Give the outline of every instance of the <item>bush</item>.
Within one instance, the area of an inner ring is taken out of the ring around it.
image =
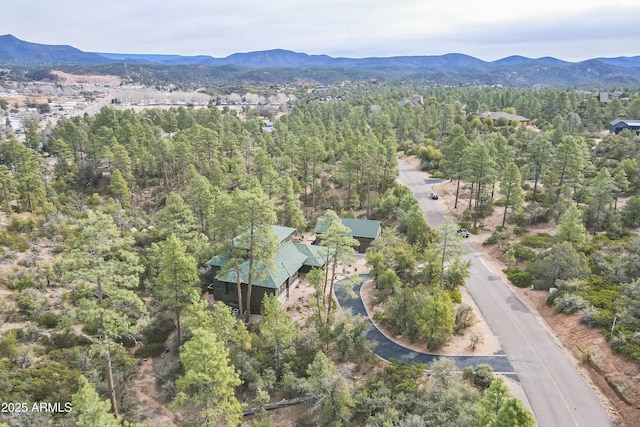
[[[555,238],[545,233],[540,233],[536,235],[527,236],[523,237],[520,242],[521,244],[529,247],[538,248],[550,248],[555,242]]]
[[[160,356],[164,352],[166,347],[164,343],[155,342],[153,343],[146,344],[136,350],[134,354],[136,357],[141,358],[155,357]]]
[[[154,343],[160,343],[164,345],[165,342],[169,336],[176,328],[176,327],[172,319],[168,318],[161,317],[157,317],[144,328],[142,332],[144,339],[145,343],[149,344]]]
[[[534,259],[536,256],[535,252],[529,248],[521,244],[517,243],[512,245],[509,249],[512,253],[516,260],[521,261],[526,261]]]
[[[467,304],[462,304],[457,306],[455,310],[455,322],[454,333],[457,334],[473,325],[477,322],[475,315],[471,306]]]
[[[494,244],[499,246],[507,242],[509,238],[511,233],[508,229],[502,227],[498,227],[495,231],[493,231],[491,236],[482,244],[485,245],[490,245]]]
[[[513,268],[508,268],[503,271],[507,276],[510,281],[516,286],[522,288],[530,287],[532,283],[532,277],[530,273],[523,271],[516,267],[511,267]]]
[[[89,339],[82,336],[71,333],[61,333],[52,335],[46,342],[47,351],[50,351],[58,349],[63,349],[72,348],[78,346],[86,347],[92,344],[92,343]]]
[[[11,233],[4,229],[0,229],[0,246],[5,246],[12,249],[22,252],[26,251],[29,247],[29,246],[25,239],[24,239],[15,233]]]
[[[597,326],[598,322],[599,315],[599,311],[595,306],[589,305],[581,310],[579,321],[587,326],[591,328]]]
[[[462,221],[458,222],[458,227],[461,228],[465,228],[471,232],[473,227],[472,228],[472,223],[468,221]]]
[[[34,218],[30,216],[24,220],[17,216],[11,215],[11,220],[9,225],[7,225],[7,229],[9,232],[26,233],[32,232],[36,226],[36,222]]]
[[[449,292],[449,295],[452,301],[452,302],[460,304],[462,301],[462,296],[460,291],[456,288],[455,289],[451,289]]]
[[[585,299],[577,295],[569,293],[565,293],[554,299],[554,304],[556,313],[572,314],[582,310],[587,309],[590,305]]]
[[[48,329],[52,329],[56,327],[61,317],[61,316],[55,314],[50,312],[46,312],[39,315],[35,318],[35,322],[40,326]]]
[[[474,386],[481,391],[483,391],[489,387],[494,379],[494,372],[491,366],[485,364],[481,364],[476,367],[474,375]]]
[[[12,281],[12,282],[9,286],[10,289],[17,290],[23,290],[29,288],[34,288],[37,283],[37,278],[33,276],[28,274],[24,274],[16,279]]]

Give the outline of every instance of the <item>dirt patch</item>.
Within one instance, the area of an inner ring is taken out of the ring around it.
[[[57,84],[64,85],[78,85],[82,84],[97,85],[118,85],[121,83],[121,79],[117,76],[111,75],[79,75],[62,72],[62,71],[55,70],[50,72],[58,77]]]

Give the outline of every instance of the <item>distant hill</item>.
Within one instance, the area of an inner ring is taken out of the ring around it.
[[[323,83],[362,76],[370,73],[371,77],[387,79],[401,78],[418,80],[430,84],[470,85],[475,84],[521,87],[570,86],[588,87],[599,86],[640,86],[640,57],[597,58],[575,63],[560,60],[552,57],[532,58],[521,56],[512,56],[489,62],[468,55],[457,53],[433,56],[412,56],[349,58],[336,58],[325,55],[311,55],[280,49],[233,54],[221,59],[205,55],[194,56],[84,52],[70,46],[55,46],[31,43],[20,40],[11,35],[0,36],[0,65],[41,65],[64,64],[84,66],[127,64],[141,66],[153,66],[156,73],[174,75],[157,67],[172,66],[197,66],[207,67],[236,66],[236,76],[243,80],[247,76],[262,76],[266,73],[254,73],[249,70],[270,69],[280,69],[278,75],[293,79],[305,76],[324,76]],[[189,74],[194,77],[207,75],[199,69]],[[225,69],[222,74],[229,75],[229,69]],[[202,83],[207,84],[206,79],[200,79]]]
[[[40,65],[41,64],[74,64],[99,65],[113,62],[114,61],[97,54],[84,52],[71,46],[59,45],[48,45],[32,43],[21,40],[11,35],[2,35],[0,38],[0,64]]]

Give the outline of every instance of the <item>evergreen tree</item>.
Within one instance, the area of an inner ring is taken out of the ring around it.
[[[130,206],[131,193],[125,180],[120,170],[117,169],[113,171],[108,188],[110,193],[115,196],[122,206],[126,207]]]
[[[280,304],[275,295],[265,295],[262,305],[262,313],[263,319],[259,327],[259,332],[262,339],[262,343],[269,353],[269,359],[273,362],[273,367],[277,377],[281,376],[284,363],[288,359],[292,358],[295,353],[294,342],[299,334],[298,328],[284,308]]]
[[[572,206],[565,212],[556,228],[556,238],[558,242],[568,242],[572,244],[575,249],[579,250],[583,248],[588,241],[588,235],[582,219],[582,212],[577,208]]]
[[[503,196],[505,200],[505,204],[502,225],[504,228],[506,221],[508,208],[511,207],[513,213],[520,213],[523,207],[524,197],[521,185],[521,178],[519,170],[515,163],[510,163],[506,168],[500,184],[500,192]]]
[[[470,197],[470,207],[471,205],[471,199],[475,198],[474,213],[474,221],[473,226],[476,227],[479,214],[479,209],[483,207],[482,197],[484,197],[484,191],[487,184],[493,183],[497,176],[496,167],[496,162],[492,157],[486,145],[481,140],[476,140],[464,151],[464,159],[465,169],[464,174],[472,184],[472,197]]]
[[[199,223],[200,229],[204,233],[207,229],[207,221],[211,214],[219,191],[213,187],[207,178],[199,174],[193,165],[190,165],[187,174],[187,192],[186,201],[195,213]]]
[[[160,297],[163,304],[175,313],[178,338],[178,343],[182,344],[181,325],[180,319],[182,310],[186,308],[199,293],[197,287],[199,280],[196,261],[191,255],[186,252],[186,247],[173,233],[167,240],[159,245],[158,276],[157,281],[160,291]]]
[[[115,417],[110,413],[111,407],[110,402],[101,400],[93,385],[83,376],[79,376],[79,388],[77,392],[73,394],[71,402],[72,406],[72,413],[75,417],[75,425],[79,427],[118,427],[121,425]]]
[[[239,426],[244,416],[242,406],[235,397],[235,388],[242,383],[236,371],[230,363],[227,350],[214,332],[203,328],[197,328],[192,331],[192,338],[181,347],[180,360],[184,369],[184,374],[175,382],[178,392],[171,406],[175,408],[180,408],[192,403],[200,412],[196,420],[199,426],[217,426],[223,421],[229,426]]]
[[[112,355],[121,344],[116,343],[124,337],[134,335],[137,331],[136,321],[146,316],[146,309],[143,302],[134,291],[139,283],[139,276],[143,270],[136,254],[132,251],[133,239],[129,237],[122,237],[113,219],[109,216],[102,213],[95,213],[77,222],[74,232],[66,241],[71,250],[62,258],[60,266],[64,270],[63,280],[77,283],[76,293],[78,300],[77,317],[84,322],[86,328],[95,331],[96,342],[98,350],[105,361],[105,368],[112,409],[117,418],[118,410],[112,368]]]
[[[450,143],[446,143],[442,149],[444,156],[443,160],[441,162],[441,166],[449,178],[457,180],[456,189],[456,193],[454,205],[454,209],[457,209],[458,199],[459,194],[460,182],[463,177],[465,168],[465,151],[471,144],[468,138],[462,133],[454,138]]]
[[[329,266],[329,262],[331,259],[331,272],[330,287],[328,292],[329,298],[329,304],[327,304],[327,324],[329,321],[333,298],[333,290],[335,281],[338,262],[350,262],[355,251],[354,248],[359,245],[358,241],[349,235],[350,229],[343,225],[341,221],[335,212],[331,210],[327,210],[323,218],[328,226],[326,233],[321,233],[320,236],[322,243],[326,248],[325,253],[326,264],[325,265],[325,286],[324,293],[326,294],[327,281]]]

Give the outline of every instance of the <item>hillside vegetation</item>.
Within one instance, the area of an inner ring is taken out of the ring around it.
[[[270,118],[274,130],[267,132],[257,109],[245,107],[242,112],[214,106],[135,110],[104,108],[94,116],[62,118],[52,127],[31,129],[24,142],[11,135],[0,139],[0,204],[4,212],[0,233],[3,303],[0,310],[0,400],[4,402],[70,402],[74,410],[51,413],[24,412],[3,417],[13,425],[90,425],[91,418],[106,426],[124,423],[179,425],[273,425],[268,403],[298,397],[305,399],[305,410],[296,416],[298,425],[416,425],[439,426],[534,425],[532,416],[485,365],[457,373],[448,359],[430,365],[431,376],[421,374],[425,367],[373,360],[362,320],[333,310],[332,278],[351,275],[350,242],[337,224],[324,237],[336,247],[325,270],[312,270],[306,278],[316,291],[306,325],[297,324],[275,298],[264,298],[260,320],[247,323],[235,318],[230,307],[201,298],[213,278],[204,263],[216,255],[230,254],[229,270],[240,257],[269,263],[273,256],[268,236],[242,250],[230,244],[235,236],[276,223],[303,231],[311,230],[320,215],[354,217],[380,219],[384,224],[383,236],[366,257],[382,296],[381,322],[433,350],[470,321],[461,312],[458,287],[464,286],[468,266],[459,260],[459,248],[445,243],[459,240],[458,225],[474,231],[491,212],[504,209],[504,221],[487,244],[499,244],[511,266],[507,272],[515,285],[558,290],[548,301],[564,313],[579,311],[585,324],[600,328],[614,351],[640,362],[638,257],[640,245],[636,231],[640,223],[639,137],[629,132],[601,137],[607,121],[617,117],[640,118],[640,96],[628,91],[609,104],[600,104],[591,93],[569,90],[415,88],[358,82],[329,88],[324,92],[300,92],[287,114]],[[430,231],[414,198],[395,182],[398,150],[417,156],[432,176],[458,181],[465,223]],[[140,377],[151,361],[158,366],[151,389],[158,411],[143,412]],[[487,110],[515,112],[530,119],[532,124],[480,118]],[[557,224],[555,235],[518,238],[529,226],[541,223]]]

